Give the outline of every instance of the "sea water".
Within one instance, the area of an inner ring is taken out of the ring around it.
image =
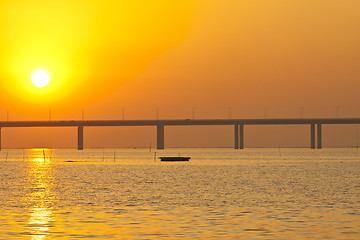
[[[320,150],[300,149],[167,149],[163,151],[147,149],[96,149],[80,151],[71,150],[38,149],[2,150],[0,156],[0,239],[360,239],[360,152],[356,149],[324,149]],[[191,156],[190,162],[160,162],[158,156]]]

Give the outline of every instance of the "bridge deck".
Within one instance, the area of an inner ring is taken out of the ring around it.
[[[280,125],[303,124],[360,124],[360,118],[309,118],[305,119],[185,119],[163,120],[87,120],[83,121],[75,120],[53,121],[0,121],[0,127],[62,127],[91,126],[95,127],[106,126],[148,126],[167,125],[172,126],[199,125],[234,125],[238,124],[249,125]]]

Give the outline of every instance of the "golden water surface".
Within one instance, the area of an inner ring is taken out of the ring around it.
[[[145,149],[116,149],[75,151],[66,150],[32,149],[34,150],[3,150],[0,155],[0,239],[218,239],[357,239],[360,234],[360,152],[355,149],[329,149],[319,150],[297,149],[247,149],[243,151],[228,149],[170,149],[155,153]],[[158,160],[158,156],[179,156],[192,156],[190,162],[165,163]]]

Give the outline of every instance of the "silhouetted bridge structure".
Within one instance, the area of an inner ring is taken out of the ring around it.
[[[234,149],[244,149],[244,126],[249,125],[309,125],[310,129],[310,149],[316,149],[316,135],[317,137],[317,148],[322,149],[322,125],[327,124],[360,124],[360,118],[309,118],[307,119],[197,119],[163,120],[93,120],[73,121],[69,120],[63,121],[0,121],[0,150],[1,148],[1,128],[8,128],[31,127],[78,127],[78,150],[83,150],[84,146],[83,142],[84,138],[83,135],[84,127],[126,126],[155,126],[157,129],[157,149],[164,149],[165,143],[164,134],[165,126],[234,126]]]

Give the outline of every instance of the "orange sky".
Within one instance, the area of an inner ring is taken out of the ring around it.
[[[186,33],[194,10],[190,0],[170,2],[165,0],[150,1],[142,0],[129,2],[125,1],[106,0],[102,2],[85,0],[77,1],[70,0],[62,1],[31,0],[27,1],[1,1],[1,40],[2,52],[0,60],[0,67],[3,100],[8,102],[2,106],[34,118],[33,109],[52,107],[62,113],[86,107],[101,99],[112,94],[120,88],[127,82],[143,74],[146,66],[160,55],[180,42]],[[37,69],[43,69],[49,72],[51,79],[50,84],[45,88],[40,89],[36,87],[29,81],[31,73]]]
[[[268,118],[299,118],[300,106],[304,108],[304,117],[336,117],[336,111],[340,117],[360,117],[359,99],[360,71],[360,14],[360,2],[356,0],[301,0],[257,1],[231,0],[133,1],[121,4],[116,1],[62,1],[56,4],[48,1],[34,0],[16,4],[12,1],[0,1],[0,119],[6,120],[6,109],[10,110],[10,120],[48,119],[48,108],[52,109],[52,119],[81,119],[81,109],[85,108],[85,119],[121,119],[123,107],[126,119],[154,119],[158,107],[160,119],[191,118],[194,107],[196,118],[257,118],[263,118],[266,106]],[[155,128],[113,128],[85,129],[85,146],[148,146],[151,142],[155,145]],[[232,146],[232,129],[228,127],[166,128],[166,146]],[[309,135],[308,126],[288,127],[247,127],[247,146],[308,146]],[[5,129],[3,146],[14,147],[18,144],[16,136],[26,139],[21,145],[28,146],[48,144],[52,146],[73,147],[76,143],[76,130]],[[324,126],[324,146],[340,146],[359,145],[356,126]],[[31,71],[37,68],[47,69],[51,76],[51,85],[43,89],[37,89],[31,85],[30,78]],[[60,137],[51,139],[53,133]],[[195,134],[189,142],[189,134]],[[32,135],[41,132],[37,138]]]

